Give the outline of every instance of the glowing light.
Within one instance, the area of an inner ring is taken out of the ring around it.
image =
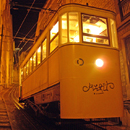
[[[62,21],[62,29],[67,29],[67,21],[63,20]]]
[[[98,67],[102,67],[104,65],[104,61],[101,59],[97,59],[95,62],[96,66]]]
[[[74,42],[79,42],[79,38],[78,34],[75,38],[74,36]]]
[[[98,35],[102,32],[102,28],[98,27],[99,26],[89,25],[88,28],[89,29],[91,34],[95,34]]]
[[[58,21],[53,27],[51,31],[51,39],[57,32],[58,34],[58,29],[59,23]]]
[[[39,47],[37,51],[39,54],[41,51],[41,47]]]

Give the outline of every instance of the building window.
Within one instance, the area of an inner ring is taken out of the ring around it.
[[[86,42],[95,43],[108,45],[109,43],[108,36],[107,21],[105,18],[100,18],[102,17],[95,16],[84,14],[82,14],[82,23],[83,37],[83,41]]]
[[[58,45],[58,38],[59,26],[59,22],[57,22],[53,27],[50,32],[50,52],[52,52]]]
[[[78,13],[76,12],[70,12],[69,15],[69,42],[79,42],[79,22],[77,21],[79,21],[78,17]]]
[[[37,50],[37,65],[41,63],[41,45]]]
[[[130,0],[119,0],[119,7],[121,16],[121,20],[123,20],[129,16],[130,16]]]
[[[42,43],[42,62],[46,57],[46,44],[47,40],[45,39]]]

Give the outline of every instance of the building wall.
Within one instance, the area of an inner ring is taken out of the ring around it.
[[[2,34],[0,39],[0,43],[1,47],[0,46],[1,60],[0,66],[1,70],[1,74],[0,76],[1,82],[0,82],[2,85],[3,83],[5,87],[7,87],[12,84],[13,78],[13,38],[12,21],[12,17],[10,13],[10,7],[9,0],[2,0],[0,1],[1,11],[1,16],[0,14],[1,24],[0,23],[1,34]]]
[[[124,126],[125,125],[128,129],[130,126],[130,95],[130,80],[129,76],[130,76],[129,70],[130,66],[128,59],[130,59],[130,41],[130,1],[128,0],[123,0],[121,4],[119,0],[115,0],[116,14],[117,27],[118,39],[120,54],[120,60],[121,70],[122,86],[123,93],[124,107],[124,115],[121,119]],[[124,14],[126,13],[128,14],[129,12],[129,15],[122,17],[121,12],[120,5],[122,5],[123,10],[125,11]],[[125,40],[128,39],[127,41]],[[124,3],[126,4],[123,4]]]
[[[13,83],[15,84],[19,84],[19,64],[18,63],[14,65],[13,68]]]

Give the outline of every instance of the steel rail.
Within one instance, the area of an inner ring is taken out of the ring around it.
[[[13,94],[15,94],[13,92],[15,91],[16,87],[13,87],[8,95],[9,98],[10,96],[14,104],[17,108],[18,109],[20,110],[28,122],[32,125],[35,130],[39,130],[38,129],[34,124],[35,124],[32,120],[27,114],[27,113],[24,112],[24,107],[19,103],[18,103],[16,99],[15,99]]]
[[[27,113],[23,105],[20,104],[22,103],[19,103],[17,99],[16,100],[14,94],[17,88],[15,86],[10,93],[10,95],[9,95],[12,99],[14,103],[15,106],[21,111],[24,116],[29,122],[36,130],[39,130],[39,126],[40,128],[42,127],[42,130],[48,130],[46,129],[48,128],[44,129],[41,125],[42,123],[43,125],[43,122],[39,122],[36,118],[35,121],[32,116]],[[36,126],[37,124],[38,126]]]

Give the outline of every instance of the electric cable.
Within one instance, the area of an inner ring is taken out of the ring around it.
[[[36,0],[34,0],[28,11],[21,24],[14,37],[14,39],[17,35],[23,24],[26,19],[26,18],[28,15],[30,11]]]
[[[21,51],[29,41],[28,39],[24,44],[20,50]],[[35,34],[34,32],[30,38],[32,38]]]
[[[37,21],[34,25],[25,36],[21,42],[19,43],[18,48],[27,36],[37,24]]]

